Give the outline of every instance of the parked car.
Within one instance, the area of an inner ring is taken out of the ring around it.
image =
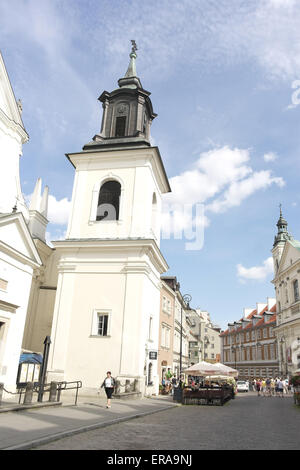
[[[237,381],[237,391],[240,392],[248,392],[249,390],[249,383],[245,381]]]

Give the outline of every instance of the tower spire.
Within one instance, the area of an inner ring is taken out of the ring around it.
[[[277,245],[278,243],[287,241],[288,240],[292,239],[292,237],[289,233],[287,229],[288,224],[286,220],[284,218],[282,212],[282,205],[280,202],[279,206],[280,210],[280,215],[277,223],[278,231],[277,235],[275,237],[274,244],[273,246]]]
[[[138,88],[142,89],[142,85],[139,78],[137,77],[136,66],[136,60],[137,56],[136,51],[138,50],[137,47],[135,40],[131,40],[132,49],[129,55],[130,59],[130,62],[125,75],[124,77],[118,80],[119,87],[122,88]]]
[[[137,77],[136,70],[136,63],[135,61],[137,57],[136,51],[138,50],[137,47],[135,40],[131,40],[132,45],[132,49],[130,55],[129,54],[130,60],[130,62],[126,73],[124,78],[135,77]]]

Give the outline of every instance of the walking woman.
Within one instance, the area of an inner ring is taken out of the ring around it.
[[[101,386],[101,388],[105,387],[105,390],[107,398],[107,403],[106,408],[111,408],[111,397],[114,390],[115,385],[115,381],[113,377],[111,376],[111,372],[109,371],[107,372],[107,376],[104,380]]]
[[[261,396],[260,390],[261,392],[261,381],[259,378],[256,382],[256,389],[258,393],[258,396]]]

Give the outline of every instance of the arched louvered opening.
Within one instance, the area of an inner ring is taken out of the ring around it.
[[[101,187],[99,194],[97,212],[96,221],[106,220],[104,221],[113,220],[119,220],[120,198],[121,190],[121,186],[119,182],[114,180],[105,182]]]

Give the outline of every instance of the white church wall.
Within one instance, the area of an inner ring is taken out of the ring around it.
[[[7,292],[0,291],[0,315],[1,321],[8,322],[8,329],[5,343],[5,347],[3,352],[0,367],[0,382],[4,382],[6,390],[14,391],[16,383],[20,355],[28,302],[29,294],[32,278],[33,268],[18,261],[13,257],[0,251],[0,278],[7,280]],[[17,306],[15,313],[9,311],[1,306],[1,300]]]

